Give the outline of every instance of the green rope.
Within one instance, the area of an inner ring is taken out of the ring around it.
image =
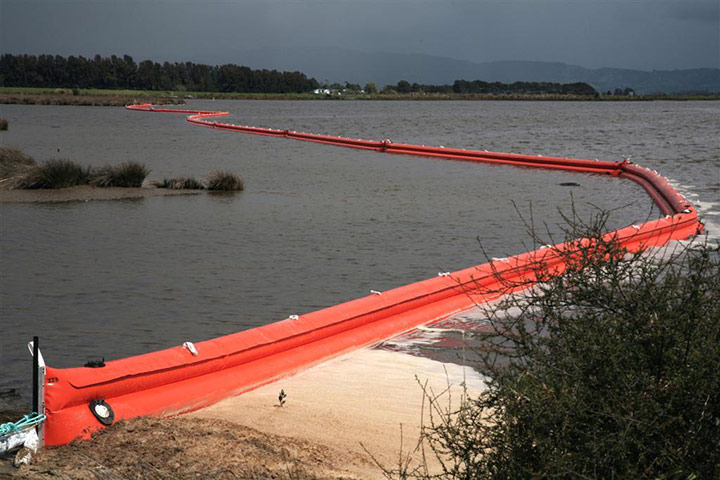
[[[24,415],[22,419],[15,422],[9,422],[0,425],[0,436],[4,436],[41,423],[46,419],[46,415],[42,414],[42,415],[33,412],[30,414]]]

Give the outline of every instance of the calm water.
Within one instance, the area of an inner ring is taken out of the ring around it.
[[[492,257],[520,253],[532,246],[512,202],[526,215],[530,204],[536,221],[546,221],[556,233],[560,219],[557,208],[568,206],[572,195],[581,212],[590,212],[589,203],[607,208],[621,206],[612,219],[613,228],[645,220],[653,207],[642,189],[632,183],[592,176],[396,156],[198,128],[185,123],[183,115],[154,114],[99,107],[2,106],[0,113],[10,121],[10,131],[0,134],[1,143],[19,147],[40,160],[65,156],[92,165],[138,160],[152,169],[151,179],[189,175],[200,177],[215,169],[228,169],[243,175],[247,190],[237,195],[208,195],[121,201],[2,205],[0,245],[1,290],[0,389],[25,387],[30,370],[25,342],[40,334],[45,359],[55,367],[78,366],[93,358],[118,358],[235,332],[366,295],[370,289],[382,290],[484,262],[477,237]],[[231,111],[229,122],[366,138],[458,147],[615,160],[627,156],[670,177],[703,210],[711,224],[720,224],[720,103],[380,102],[196,101],[192,107]]]

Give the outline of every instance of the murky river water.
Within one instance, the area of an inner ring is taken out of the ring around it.
[[[1,143],[19,147],[39,160],[64,156],[92,166],[134,160],[148,165],[151,179],[189,175],[200,177],[215,169],[235,170],[245,178],[246,190],[239,194],[148,198],[143,200],[2,205],[0,245],[1,290],[0,390],[29,384],[30,360],[24,345],[34,335],[40,335],[46,361],[55,367],[78,366],[93,358],[118,358],[235,332],[366,295],[370,289],[383,290],[484,262],[477,238],[492,257],[520,253],[532,246],[512,203],[528,215],[558,231],[558,207],[568,208],[572,195],[580,212],[591,212],[590,203],[605,208],[623,207],[613,214],[612,228],[645,220],[651,213],[651,202],[641,188],[630,182],[593,176],[396,156],[198,128],[185,123],[183,115],[153,114],[98,107],[2,106],[0,115],[10,121],[10,131],[0,134]],[[711,102],[594,103],[530,102],[383,102],[195,101],[193,107],[233,112],[228,122],[365,138],[526,153],[614,160],[627,156],[670,177],[701,209],[711,223],[720,224],[720,104]]]

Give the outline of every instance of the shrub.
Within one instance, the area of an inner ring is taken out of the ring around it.
[[[704,243],[646,254],[629,254],[613,240],[603,239],[598,228],[588,233],[593,242],[576,256],[560,252],[569,266],[562,276],[550,277],[542,273],[544,265],[536,265],[543,282],[526,293],[506,297],[497,309],[488,310],[489,331],[479,335],[484,345],[478,370],[487,377],[487,390],[476,399],[467,399],[458,410],[450,411],[429,395],[431,418],[423,440],[442,461],[447,478],[676,478],[680,479],[719,478],[720,470],[720,246]],[[420,468],[410,473],[419,477],[426,476]],[[407,478],[406,472],[389,472]],[[599,228],[605,222],[590,222]]]
[[[113,166],[106,166],[95,169],[91,172],[90,179],[90,184],[99,187],[141,187],[143,182],[149,173],[149,170],[143,165],[136,162],[127,162]]]
[[[89,176],[89,168],[82,167],[77,163],[67,159],[51,159],[44,163],[35,167],[28,172],[24,180],[23,188],[34,189],[40,188],[45,189],[52,189],[65,188],[80,185],[87,184]]]
[[[204,187],[200,182],[193,178],[189,177],[181,177],[183,178],[169,179],[165,179],[161,182],[157,182],[156,185],[158,188],[177,189],[193,189],[191,190],[203,189]]]
[[[241,177],[234,173],[222,171],[212,171],[206,178],[206,189],[213,191],[240,191],[244,190],[244,183]]]
[[[8,122],[6,119],[2,118],[0,118],[0,131],[7,131],[8,129]]]

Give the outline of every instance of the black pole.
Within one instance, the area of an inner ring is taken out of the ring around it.
[[[31,412],[43,413],[38,411],[39,399],[39,392],[38,388],[39,376],[39,337],[34,335],[33,340],[33,402],[31,408]]]

